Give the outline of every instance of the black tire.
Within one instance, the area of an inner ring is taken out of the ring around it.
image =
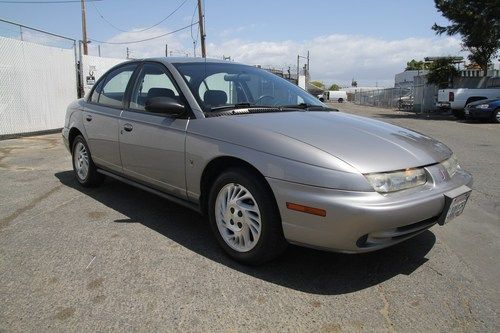
[[[343,98],[339,98],[338,101],[338,103],[343,103],[344,99],[343,101]]]
[[[464,110],[454,110],[453,108],[452,112],[453,116],[454,116],[458,119],[465,119],[465,115]]]
[[[492,114],[492,122],[496,123],[500,123],[499,115],[500,113],[500,108],[498,108],[494,110]]]
[[[96,187],[103,183],[105,176],[97,172],[97,169],[94,163],[93,163],[89,148],[84,138],[80,135],[75,137],[72,146],[72,163],[75,177],[80,184],[84,187]],[[79,143],[83,144],[86,150],[88,155],[89,165],[87,174],[85,178],[81,178],[78,174],[75,164],[75,158],[76,148]]]
[[[323,99],[322,97],[318,99],[322,102],[326,101],[324,99],[324,98]]]
[[[231,168],[221,174],[215,181],[210,190],[208,201],[208,209],[209,221],[213,232],[218,242],[227,254],[232,258],[244,264],[258,265],[271,260],[280,255],[286,248],[288,244],[284,238],[280,214],[273,195],[260,176],[244,168]],[[232,183],[242,185],[251,192],[259,208],[261,220],[261,233],[257,242],[253,248],[246,252],[239,252],[230,247],[223,238],[218,228],[215,215],[216,203],[217,196],[223,187]]]

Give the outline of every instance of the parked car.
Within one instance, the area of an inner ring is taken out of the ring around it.
[[[347,92],[345,91],[326,91],[321,95],[319,96],[319,100],[323,102],[326,101],[335,101],[339,103],[344,103],[342,102],[347,101]]]
[[[231,257],[242,262],[256,264],[276,257],[291,243],[340,252],[357,253],[378,250],[411,238],[438,223],[444,224],[461,214],[470,193],[471,175],[462,169],[447,146],[422,134],[382,122],[336,111],[327,107],[313,96],[291,83],[271,73],[252,66],[214,60],[171,57],[130,61],[114,67],[99,79],[88,96],[69,105],[62,135],[71,154],[76,180],[83,186],[98,186],[107,176],[156,194],[206,215],[217,241]]]
[[[493,100],[483,100],[471,103],[468,104],[464,111],[466,119],[482,119],[489,120],[493,122],[500,123],[500,99],[495,99]]]
[[[442,89],[438,91],[438,97],[436,106],[443,109],[450,109],[455,117],[462,119],[465,117],[464,110],[466,106],[470,103],[481,100],[500,98],[500,88],[484,89],[478,89],[461,88],[457,89]]]

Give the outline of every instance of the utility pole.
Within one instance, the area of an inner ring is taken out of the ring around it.
[[[206,58],[205,38],[206,36],[204,32],[205,29],[204,24],[204,15],[202,9],[202,1],[200,0],[198,0],[198,5],[199,23],[198,21],[199,26],[201,41],[201,45],[202,57],[205,58]]]
[[[128,47],[126,49],[126,58],[129,59],[130,53],[130,51]]]
[[[101,46],[102,45],[98,44],[98,56],[101,57]]]
[[[307,72],[309,75],[310,71],[310,66],[309,68],[310,60],[310,54],[308,50],[307,53]]]
[[[193,56],[196,57],[196,43],[197,42],[193,41]]]
[[[83,47],[83,51],[84,55],[88,55],[88,44],[86,26],[86,17],[85,0],[81,0],[82,28],[82,35]]]
[[[168,44],[166,44],[165,47],[165,56],[168,57]]]

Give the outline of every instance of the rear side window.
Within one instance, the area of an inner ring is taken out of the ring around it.
[[[137,65],[133,64],[121,67],[109,73],[107,76],[104,84],[100,90],[98,99],[97,103],[107,106],[114,107],[122,107],[123,100],[128,83]],[[94,101],[95,92],[92,97],[92,101]],[[100,88],[101,87],[97,87],[96,90]]]

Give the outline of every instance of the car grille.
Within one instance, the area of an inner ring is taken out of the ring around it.
[[[431,227],[438,222],[439,216],[436,216],[431,218],[405,226],[389,229],[374,232],[364,235],[358,239],[357,244],[358,247],[363,248],[376,247],[382,245],[386,246],[414,236],[423,231]]]

